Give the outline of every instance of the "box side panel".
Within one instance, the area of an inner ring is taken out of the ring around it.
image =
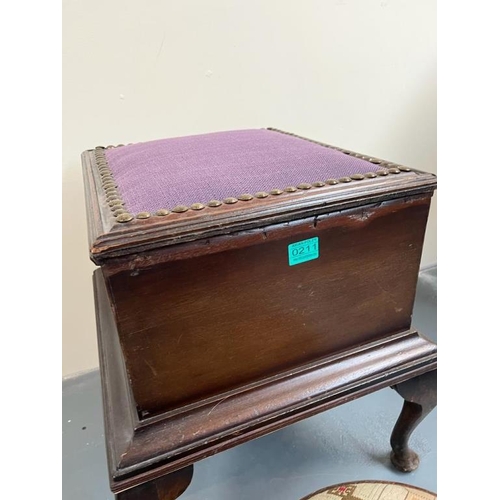
[[[142,417],[178,408],[280,373],[309,362],[408,328],[410,324],[430,195],[392,201],[265,228],[251,234],[239,233],[190,246],[161,250],[103,266],[112,300],[129,377],[139,412]],[[291,265],[290,253],[301,241],[316,238],[319,246],[318,255]]]

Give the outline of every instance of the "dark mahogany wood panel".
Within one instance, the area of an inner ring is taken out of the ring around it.
[[[347,210],[235,234],[116,259],[103,266],[115,313],[121,342],[134,397],[142,417],[178,408],[269,377],[304,364],[406,329],[410,326],[415,290],[430,199],[430,195],[421,195]],[[320,255],[318,259],[290,267],[287,252],[289,244],[315,236],[319,237]]]
[[[231,393],[205,399],[197,406],[179,408],[176,413],[170,412],[138,422],[125,416],[136,411],[132,401],[127,396],[127,381],[122,375],[122,364],[116,325],[113,320],[112,306],[105,288],[101,270],[96,270],[94,283],[97,303],[97,319],[101,372],[103,383],[105,426],[112,491],[118,492],[137,487],[142,491],[142,484],[188,466],[200,459],[273,431],[302,419],[387,386],[399,383],[436,368],[436,346],[411,329],[310,363],[268,379],[260,384],[250,384]]]

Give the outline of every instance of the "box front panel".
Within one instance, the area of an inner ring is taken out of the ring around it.
[[[430,196],[386,202],[270,227],[257,231],[216,238],[211,241],[161,250],[105,265],[103,269],[114,308],[122,347],[133,392],[141,417],[174,409],[258,381],[312,361],[408,328],[410,323]]]

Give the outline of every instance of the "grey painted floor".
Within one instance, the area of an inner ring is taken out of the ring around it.
[[[404,482],[435,491],[437,487],[436,468],[436,410],[415,430],[411,444],[421,458],[420,468],[411,474],[399,473],[392,468],[389,461],[389,437],[403,401],[392,389],[385,389],[292,425],[279,431],[201,461],[196,464],[192,484],[180,498],[186,500],[296,500],[323,487],[336,483],[354,480],[373,479]],[[108,487],[103,428],[99,372],[95,371],[63,381],[63,500],[109,500],[113,498]],[[436,294],[437,272],[435,266],[420,273],[414,317],[414,326],[429,338],[436,340]]]

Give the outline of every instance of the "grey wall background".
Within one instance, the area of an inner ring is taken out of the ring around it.
[[[436,173],[436,9],[435,0],[313,0],[309,2],[215,0],[211,2],[154,0],[142,4],[134,1],[63,0],[63,376],[98,366],[91,278],[93,266],[89,260],[80,155],[83,150],[99,145],[145,141],[160,138],[223,130],[271,126]],[[434,200],[427,232],[422,265],[436,263],[436,221]]]

